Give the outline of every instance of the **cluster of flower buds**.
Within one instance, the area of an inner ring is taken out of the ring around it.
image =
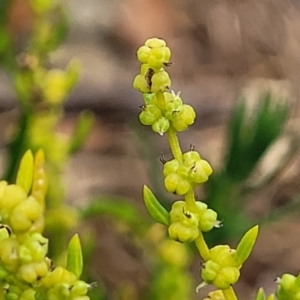
[[[142,63],[140,73],[135,78],[133,84],[134,88],[145,94],[144,98],[145,104],[141,107],[142,111],[139,117],[142,124],[151,126],[154,132],[158,132],[161,135],[167,131],[172,124],[174,130],[181,131],[187,130],[188,126],[193,124],[196,116],[194,109],[189,105],[183,103],[179,95],[178,95],[173,92],[167,92],[171,85],[171,81],[169,75],[164,69],[164,67],[170,65],[169,61],[171,53],[169,48],[166,45],[165,41],[155,38],[147,40],[144,46],[140,47],[137,53],[138,60]],[[158,99],[160,97],[164,98],[162,102]]]
[[[34,158],[31,152],[28,150],[22,159],[18,173],[16,184],[9,185],[4,181],[0,181],[0,218],[2,223],[0,227],[0,281],[4,288],[0,290],[0,298],[9,300],[11,299],[30,300],[57,300],[61,299],[72,300],[87,300],[90,298],[86,294],[91,286],[79,279],[82,269],[82,256],[80,242],[77,234],[73,237],[69,245],[68,252],[68,263],[67,268],[58,267],[54,268],[51,260],[47,257],[48,247],[48,240],[41,233],[44,227],[44,200],[46,189],[46,180],[43,168],[43,154],[39,151]]]
[[[0,181],[0,212],[1,222],[8,225],[12,230],[16,234],[21,234],[29,232],[39,232],[43,229],[44,221],[43,215],[42,208],[40,204],[34,197],[30,196],[28,197],[26,192],[21,186],[14,184],[9,185],[4,181]]]
[[[139,118],[142,124],[151,126],[153,131],[162,134],[166,132],[169,128],[171,124],[174,129],[180,132],[186,130],[189,126],[193,124],[196,116],[194,109],[189,105],[183,103],[181,98],[173,92],[163,92],[164,102],[162,106],[157,99],[157,94],[148,94],[144,97],[145,105],[142,106],[142,111],[139,116]]]
[[[297,275],[299,276],[295,276],[291,274],[284,274],[282,277],[277,279],[278,286],[276,294],[276,297],[280,300],[300,300],[300,274]]]
[[[87,300],[91,299],[85,294],[91,289],[92,285],[85,282],[81,280],[79,280],[75,274],[62,267],[57,267],[45,277],[40,280],[41,288],[42,291],[37,293],[37,296],[41,298],[38,299],[58,299]]]
[[[227,245],[218,245],[214,247],[209,250],[209,259],[205,261],[202,268],[201,273],[202,278],[206,284],[212,284],[221,290],[225,290],[229,288],[233,285],[238,281],[240,275],[240,271],[239,271],[243,264],[249,256],[255,243],[258,233],[258,226],[254,226],[245,234],[239,243],[236,249],[232,249]]]
[[[220,289],[227,289],[232,285],[236,283],[240,275],[239,269],[242,266],[238,264],[235,258],[235,250],[231,249],[226,245],[219,245],[210,249],[210,259],[204,263],[201,273],[202,277],[206,283],[213,284]]]
[[[212,168],[207,161],[201,158],[198,152],[192,150],[187,152],[182,155],[182,163],[176,159],[174,159],[165,163],[163,172],[165,177],[164,183],[167,191],[173,193],[180,195],[184,195],[192,188],[198,185],[207,181],[209,176],[212,172]]]
[[[202,202],[197,201],[195,211],[191,212],[187,210],[185,201],[176,201],[173,205],[170,214],[170,224],[168,230],[169,236],[173,239],[180,242],[190,242],[195,240],[199,235],[200,231],[207,232],[211,230],[214,226],[218,226],[219,222],[217,220],[217,213],[210,209],[208,209],[206,204]]]
[[[166,46],[166,42],[161,39],[153,38],[146,41],[144,46],[140,47],[137,53],[137,57],[141,64],[140,74],[136,76],[133,84],[136,89],[143,93],[151,93],[163,92],[171,87],[171,82],[170,77],[163,67],[168,66],[171,54],[170,49]]]

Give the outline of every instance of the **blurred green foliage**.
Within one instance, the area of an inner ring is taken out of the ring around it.
[[[286,99],[276,99],[276,95],[272,95],[270,92],[260,95],[259,99],[255,99],[254,107],[250,107],[248,98],[240,97],[233,109],[230,121],[227,130],[227,149],[225,152],[224,162],[220,170],[215,171],[206,187],[207,189],[206,200],[212,208],[218,211],[225,226],[216,231],[210,240],[213,244],[229,240],[240,234],[256,222],[257,220],[248,219],[244,212],[244,208],[246,204],[246,199],[253,190],[247,193],[247,186],[251,175],[271,146],[279,137],[282,132],[289,113],[289,105]],[[279,162],[274,162],[275,166]],[[276,172],[281,171],[276,168]]]

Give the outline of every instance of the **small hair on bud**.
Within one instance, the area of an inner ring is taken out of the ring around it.
[[[98,283],[97,282],[93,282],[91,283],[90,283],[88,288],[89,290],[89,291],[93,289],[98,286]]]
[[[216,228],[220,228],[223,227],[223,222],[219,220],[218,219],[215,223],[214,227]]]
[[[163,65],[166,67],[170,67],[170,66],[174,64],[171,62],[166,62],[168,63],[164,62]]]
[[[196,288],[196,293],[199,293],[200,289],[201,289],[208,285],[206,282],[203,282],[199,284]]]
[[[162,164],[165,164],[167,162],[165,158],[163,153],[162,153],[159,159]]]

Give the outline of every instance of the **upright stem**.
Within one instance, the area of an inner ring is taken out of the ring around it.
[[[168,129],[166,133],[167,133],[168,139],[172,153],[175,159],[176,159],[180,162],[182,162],[182,153],[177,134],[176,130],[170,124],[170,128]],[[165,111],[165,98],[163,93],[161,92],[157,92],[156,95],[157,102],[157,106],[163,111]]]
[[[166,133],[167,133],[168,138],[171,150],[174,157],[176,159],[180,162],[182,162],[182,153],[178,139],[176,132],[176,131],[171,125],[170,127]]]
[[[195,199],[194,192],[193,188],[190,188],[190,189],[185,195],[186,209],[191,212],[195,212],[196,208],[196,204]]]
[[[165,111],[165,97],[163,93],[164,92],[157,92],[156,95],[157,102],[157,106],[163,111]]]
[[[222,291],[224,296],[226,300],[238,300],[238,299],[232,287],[231,287],[227,289]]]
[[[204,239],[202,232],[200,231],[198,238],[194,241],[196,246],[198,250],[200,255],[205,262],[210,258],[209,248],[208,247]]]

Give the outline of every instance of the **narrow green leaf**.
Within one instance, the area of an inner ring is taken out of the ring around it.
[[[148,211],[154,220],[164,225],[168,226],[169,224],[169,214],[166,210],[160,203],[149,188],[146,186],[144,186],[143,193],[144,201]]]
[[[83,262],[82,251],[80,241],[78,234],[75,234],[71,239],[68,246],[67,259],[67,270],[68,270],[75,274],[77,278],[80,278],[80,276],[82,272],[83,266]]]
[[[250,254],[253,248],[256,241],[258,235],[259,227],[260,226],[256,225],[246,232],[242,239],[238,245],[236,251],[235,256],[238,266],[240,266],[246,261]]]
[[[25,191],[27,194],[30,190],[32,185],[33,178],[34,160],[32,152],[29,149],[23,156],[21,160],[17,175],[16,184],[22,187]]]
[[[82,145],[86,139],[87,136],[94,122],[94,116],[91,112],[87,111],[83,111],[80,115],[73,134],[73,137],[70,143],[69,152],[71,154],[77,151]]]
[[[274,294],[269,295],[266,299],[267,300],[275,300],[275,298]]]
[[[255,299],[256,300],[265,300],[265,294],[263,288],[260,288],[257,293]]]

